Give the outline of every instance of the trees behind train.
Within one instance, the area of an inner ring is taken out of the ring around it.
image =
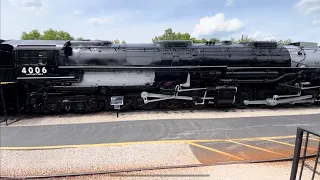
[[[76,39],[67,32],[59,30],[54,30],[50,28],[51,29],[45,30],[42,34],[38,31],[40,30],[35,29],[29,32],[23,32],[21,38],[23,40],[91,40],[89,39],[85,39],[81,37],[76,38]],[[221,40],[219,39],[214,37],[209,39],[201,38],[203,39],[197,39],[193,37],[188,33],[175,32],[171,29],[173,28],[169,28],[165,30],[163,35],[152,38],[153,42],[161,40],[190,40],[194,43],[204,43],[207,41],[218,42]],[[238,39],[232,38],[230,40],[234,43],[248,42],[255,41],[255,39],[248,36],[245,36]],[[271,39],[268,41],[275,41],[280,45],[286,45],[292,42],[293,41],[289,39],[283,40],[277,40]],[[126,44],[125,40],[120,42],[118,39],[112,41],[114,42],[112,43],[117,44]]]
[[[120,44],[120,40],[117,39],[112,42],[115,44]],[[121,44],[126,44],[126,42],[124,41],[122,41]]]
[[[163,35],[154,37],[152,40],[153,42],[161,40],[192,40],[193,43],[204,43],[208,40],[204,38],[200,39],[198,39],[191,37],[192,36],[188,33],[175,32],[171,29],[173,28],[170,28],[166,29]],[[209,41],[219,42],[219,40],[215,38],[211,38]]]
[[[23,40],[74,40],[76,39],[67,32],[63,31],[54,30],[50,28],[51,29],[45,30],[42,34],[38,31],[40,30],[35,29],[29,32],[23,32],[21,38]]]
[[[207,41],[218,42],[221,40],[219,39],[214,37],[209,39],[201,38],[203,39],[197,39],[193,37],[188,33],[175,32],[171,29],[173,28],[170,28],[166,29],[163,35],[154,37],[152,40],[154,42],[160,40],[192,40],[193,43],[204,43]],[[233,43],[250,42],[255,41],[255,39],[248,36],[244,36],[239,39],[231,38],[231,40]],[[268,41],[275,41],[280,45],[287,45],[293,41],[289,39],[285,40],[279,40],[271,39]]]
[[[50,28],[50,29],[43,31],[43,33],[40,33],[39,30],[35,29],[30,31],[31,32],[23,32],[21,36],[21,39],[24,40],[78,40],[80,41],[89,40],[91,39],[86,39],[82,37],[80,37],[76,38],[76,39],[67,32],[66,31],[56,30]],[[120,39],[119,41],[118,39],[113,41],[116,44],[120,44]],[[124,44],[127,42],[123,41],[121,43]]]

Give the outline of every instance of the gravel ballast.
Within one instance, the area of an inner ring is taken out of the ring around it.
[[[0,173],[1,176],[32,176],[51,175],[73,173],[98,172],[104,171],[123,170],[143,168],[201,164],[195,157],[187,144],[173,144],[132,145],[128,146],[97,147],[42,150],[21,151],[15,150],[11,151],[5,150],[1,150]],[[291,161],[286,162],[281,162],[254,164],[244,164],[222,165],[188,168],[179,168],[156,170],[148,170],[124,173],[117,173],[102,175],[82,176],[63,178],[54,178],[57,179],[191,179],[218,179],[257,180],[255,179],[278,180],[289,179],[291,168]],[[305,167],[303,179],[310,179],[311,175],[310,168]],[[314,158],[306,161],[307,166],[314,167]],[[319,174],[320,168],[318,165],[317,171]],[[315,179],[320,178],[317,173]]]
[[[145,180],[149,179],[158,180],[162,179],[177,180],[183,179],[184,180],[210,180],[214,179],[221,180],[286,180],[290,179],[291,166],[291,162],[290,161],[286,162],[275,162],[271,163],[251,164],[240,164],[224,165],[201,167],[164,170],[147,171],[139,172],[121,173],[109,175],[92,176],[88,176],[71,178],[60,178],[63,179],[77,179],[81,180],[88,179],[105,179],[120,180],[124,179],[129,180],[134,180],[139,179]],[[302,179],[311,179],[313,173],[308,169],[304,169]],[[308,161],[306,163],[312,166],[314,165],[314,161]],[[317,173],[314,180],[316,180],[320,177]],[[317,171],[319,172],[320,168],[318,166]],[[192,175],[188,178],[187,175]],[[297,174],[299,175],[299,171]],[[172,177],[168,176],[172,175]]]
[[[187,144],[175,143],[170,144],[135,145],[125,146],[94,147],[84,148],[57,149],[45,150],[32,150],[28,151],[12,150],[1,150],[0,153],[1,164],[0,169],[0,174],[3,176],[21,176],[44,175],[68,173],[95,172],[99,171],[116,170],[165,166],[187,165],[200,163],[195,157]]]
[[[210,180],[214,179],[221,180],[285,180],[290,179],[291,166],[291,162],[290,161],[286,162],[263,163],[259,164],[240,164],[224,165],[189,168],[166,169],[162,170],[151,170],[139,172],[119,173],[103,175],[83,176],[63,178],[52,178],[55,180],[89,180],[91,179],[96,180],[100,179],[117,180],[147,180],[151,179],[156,180],[160,180],[164,179],[169,180]],[[311,179],[312,175],[312,171],[311,170],[304,168],[302,179]],[[315,161],[307,160],[306,164],[313,166]],[[316,174],[314,178],[315,180],[320,179],[319,174]],[[319,172],[320,169],[318,165],[317,171]],[[297,174],[299,175],[299,170]]]

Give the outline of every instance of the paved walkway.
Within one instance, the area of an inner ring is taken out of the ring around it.
[[[1,143],[1,161],[5,162],[1,165],[4,175],[38,175],[52,173],[67,173],[81,171],[97,171],[97,169],[90,169],[90,167],[101,167],[101,171],[121,169],[140,168],[147,166],[158,167],[174,165],[207,164],[217,164],[235,162],[268,161],[293,158],[296,128],[301,127],[320,133],[320,114],[317,115],[309,115],[266,117],[242,118],[171,120],[131,121],[94,123],[88,124],[77,124],[1,127],[0,131]],[[306,155],[314,155],[317,151],[320,138],[310,136]],[[70,172],[58,167],[65,165]],[[37,149],[50,149],[43,151],[31,151]],[[30,164],[39,164],[39,167],[30,166]],[[48,169],[54,169],[54,172],[48,172]],[[45,158],[46,166],[42,164]],[[29,150],[27,151],[14,151],[16,150]],[[83,157],[86,161],[80,161]],[[39,169],[35,173],[33,169]],[[311,162],[310,167],[314,167]]]
[[[217,140],[247,138],[272,137],[279,136],[294,136],[296,132],[296,127],[303,127],[313,131],[320,132],[320,114],[314,115],[281,116],[273,117],[232,118],[216,119],[163,120],[137,121],[107,122],[100,123],[78,124],[48,125],[35,126],[1,127],[0,135],[1,139],[1,149],[5,149],[9,147],[37,147],[60,146],[73,146],[91,144],[100,144],[117,143],[155,141],[170,141],[174,142],[178,140]]]

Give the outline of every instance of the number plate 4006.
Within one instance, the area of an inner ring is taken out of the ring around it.
[[[42,75],[47,73],[47,71],[46,67],[23,67],[21,72],[24,74],[29,75]]]

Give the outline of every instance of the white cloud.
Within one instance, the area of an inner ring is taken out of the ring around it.
[[[111,23],[113,20],[113,18],[109,17],[102,17],[100,18],[91,18],[87,21],[90,23],[94,25],[103,25],[109,23]]]
[[[233,0],[226,0],[226,2],[225,6],[229,6],[233,5]]]
[[[313,20],[312,23],[314,25],[320,25],[320,20]]]
[[[303,14],[311,14],[311,13],[319,11],[320,13],[320,0],[301,0],[293,6],[297,9],[298,9],[299,12]]]
[[[256,40],[260,40],[264,41],[267,40],[276,39],[276,38],[273,34],[269,33],[259,32],[261,31],[257,31],[248,36]]]
[[[21,9],[34,12],[37,16],[38,15],[42,12],[46,11],[46,0],[9,0],[10,3],[15,6],[20,8]]]
[[[223,13],[219,13],[214,16],[210,17],[205,17],[201,19],[199,24],[195,25],[192,35],[194,37],[198,37],[204,35],[210,35],[214,33],[221,32],[233,33],[238,31],[244,27],[244,25],[240,20],[236,18],[228,20],[225,19],[225,15]]]
[[[73,13],[74,15],[78,15],[83,14],[83,12],[78,10],[74,10]]]

